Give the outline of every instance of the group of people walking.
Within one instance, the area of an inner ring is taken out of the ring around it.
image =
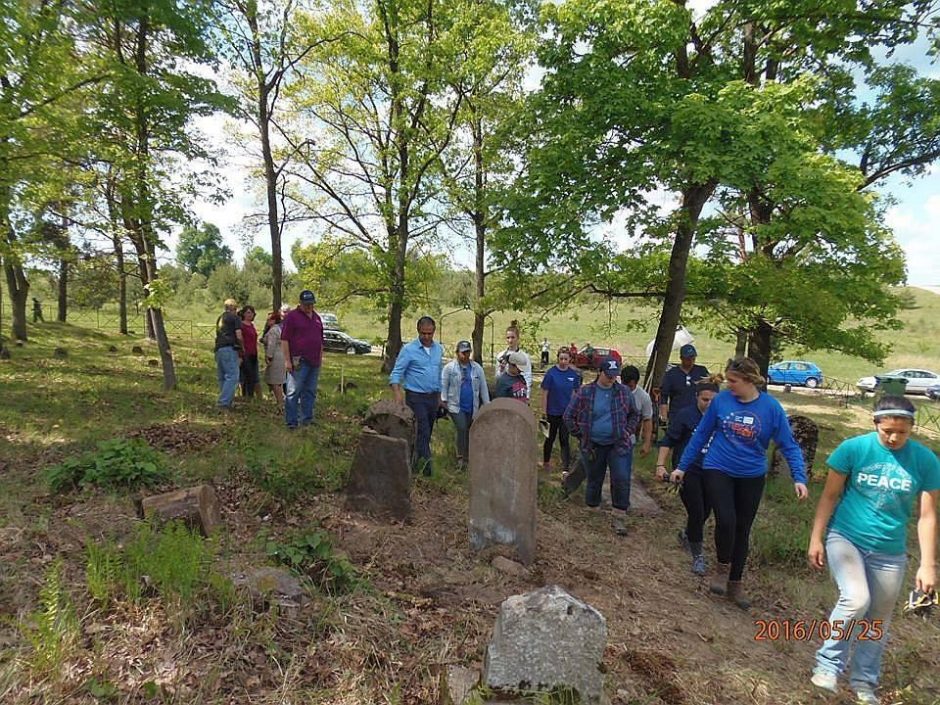
[[[314,308],[316,297],[310,290],[303,290],[296,308],[285,306],[269,313],[260,340],[264,347],[265,367],[264,377],[278,405],[283,407],[287,428],[292,429],[313,423],[319,376],[323,351],[323,323]],[[224,310],[216,322],[215,354],[220,392],[217,404],[220,409],[230,410],[240,380],[243,396],[250,397],[260,392],[259,361],[259,336],[254,324],[256,310],[249,305],[236,312],[237,302],[229,298],[224,303]]]
[[[543,469],[550,470],[555,439],[560,445],[562,478],[580,461],[586,478],[585,503],[599,508],[603,485],[609,470],[613,526],[617,534],[626,534],[634,447],[643,455],[651,451],[654,424],[665,424],[667,430],[657,446],[656,477],[677,484],[687,517],[678,539],[691,555],[691,572],[702,577],[708,573],[704,552],[706,519],[713,513],[715,557],[709,589],[746,609],[751,603],[743,586],[751,532],[765,489],[768,446],[772,440],[787,458],[797,502],[809,498],[805,461],[781,404],[765,390],[766,384],[755,361],[742,356],[729,361],[722,376],[696,364],[696,348],[690,344],[680,347],[680,364],[666,371],[656,401],[638,385],[640,371],[610,356],[600,359],[596,378],[585,385],[567,347],[558,350],[555,365],[545,371],[541,384],[541,410],[547,430],[543,446]],[[915,577],[916,589],[928,593],[936,588],[936,506],[940,490],[940,462],[932,451],[911,438],[916,410],[906,397],[885,395],[876,403],[873,432],[843,441],[828,459],[829,471],[817,508],[808,549],[809,564],[821,570],[827,563],[840,595],[827,624],[857,625],[851,634],[832,632],[818,650],[811,684],[828,691],[837,691],[839,676],[847,671],[858,702],[876,704],[888,626],[905,577],[908,520],[916,503],[920,564]],[[457,466],[465,469],[469,456],[469,432],[475,416],[492,398],[483,367],[471,359],[472,344],[464,339],[457,344],[455,358],[444,365],[444,348],[435,340],[436,322],[426,315],[417,321],[417,337],[402,348],[388,380],[395,399],[413,410],[416,421],[414,470],[430,476],[433,471],[430,443],[436,420],[447,417],[455,423]],[[323,326],[314,309],[314,293],[303,291],[297,308],[269,313],[263,338],[266,363],[265,379],[280,402],[283,398],[288,429],[312,423],[322,356]],[[219,407],[230,407],[241,367],[250,366],[243,383],[257,380],[257,333],[253,333],[254,308],[246,307],[237,316],[235,302],[229,299],[217,323],[216,354],[220,386]],[[492,394],[529,404],[532,390],[532,361],[519,345],[519,327],[514,321],[506,330],[506,348],[497,356],[498,366]],[[861,635],[865,623],[879,625],[878,639]],[[573,457],[570,435],[579,440],[579,452]],[[540,363],[545,367],[547,351],[543,340]]]

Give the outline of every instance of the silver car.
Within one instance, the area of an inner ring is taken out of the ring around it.
[[[890,372],[877,375],[879,377],[902,377],[907,379],[906,393],[917,394],[926,394],[928,388],[935,385],[940,384],[940,374],[927,370],[911,368],[895,369]],[[875,392],[877,385],[876,376],[868,376],[858,380],[856,387],[864,392]]]

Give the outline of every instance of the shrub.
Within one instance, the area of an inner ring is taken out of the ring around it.
[[[315,530],[296,534],[283,543],[272,541],[268,542],[266,549],[269,556],[290,568],[293,572],[308,577],[318,586],[330,593],[341,593],[353,589],[359,581],[354,567],[345,555],[334,550],[332,543],[327,533],[321,530]]]
[[[110,489],[131,489],[154,486],[166,482],[169,476],[162,455],[141,440],[112,439],[98,443],[96,451],[84,454],[78,458],[72,458],[49,468],[45,473],[52,492],[61,492],[91,484]]]

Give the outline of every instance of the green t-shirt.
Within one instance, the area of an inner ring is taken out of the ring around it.
[[[865,435],[847,439],[828,457],[828,464],[833,470],[847,476],[844,493],[832,517],[829,528],[843,535],[863,550],[897,555],[905,552],[907,527],[915,501],[920,493],[940,489],[940,462],[932,451],[920,443],[911,439],[898,451],[893,451],[880,444],[876,431]]]

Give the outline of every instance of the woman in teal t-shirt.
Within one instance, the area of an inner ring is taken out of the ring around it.
[[[840,444],[828,459],[830,470],[817,508],[808,551],[810,565],[822,569],[828,556],[830,571],[839,589],[839,598],[826,624],[832,634],[817,652],[812,684],[835,693],[838,676],[850,665],[850,684],[860,703],[875,704],[880,702],[875,692],[879,680],[889,621],[905,577],[907,529],[915,498],[918,502],[918,532],[921,560],[916,576],[916,588],[925,592],[935,589],[936,504],[940,489],[940,462],[932,451],[909,437],[914,425],[914,405],[902,396],[882,396],[874,410],[875,432],[851,438]]]

